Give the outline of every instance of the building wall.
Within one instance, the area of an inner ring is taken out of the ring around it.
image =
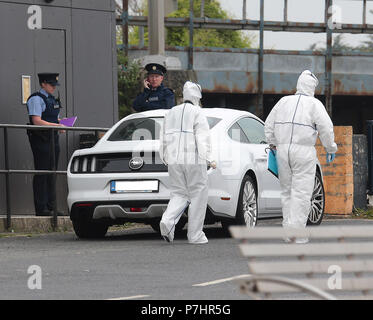
[[[56,0],[49,4],[41,0],[0,0],[0,124],[26,124],[28,120],[26,105],[22,104],[22,94],[21,79],[22,75],[31,75],[31,92],[39,89],[37,72],[59,72],[61,85],[58,89],[60,93],[63,107],[59,117],[79,116],[75,126],[96,127],[111,127],[118,119],[116,46],[115,27],[115,0]],[[11,175],[11,194],[12,214],[33,214],[32,185],[32,175]],[[11,169],[33,169],[33,158],[25,131],[12,129],[9,132],[9,155]],[[79,133],[60,134],[61,152],[58,170],[65,170],[71,154],[78,147]],[[42,30],[30,30],[27,26],[27,21],[31,15],[27,13],[29,6],[37,4],[42,7]],[[58,208],[66,211],[66,179],[61,176],[58,180]],[[5,213],[5,194],[0,196],[0,214]],[[0,155],[4,155],[3,131],[0,129]],[[4,176],[0,176],[0,187],[4,190]],[[4,157],[0,156],[0,169],[4,167]],[[17,200],[22,194],[22,201]]]

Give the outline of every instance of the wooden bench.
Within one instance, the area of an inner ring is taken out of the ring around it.
[[[352,226],[327,226],[309,227],[303,230],[286,230],[281,227],[262,227],[250,228],[238,226],[229,227],[233,238],[240,239],[239,247],[242,254],[249,259],[249,276],[239,280],[240,291],[256,299],[305,299],[311,296],[323,299],[373,299],[371,292],[373,288],[373,225],[356,225]],[[311,240],[308,244],[285,243],[284,238],[290,238],[293,242],[296,237],[302,238],[307,237]],[[299,292],[304,292],[300,296]]]

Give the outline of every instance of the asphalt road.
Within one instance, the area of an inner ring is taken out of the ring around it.
[[[187,243],[185,230],[172,244],[165,243],[150,227],[139,227],[127,230],[109,232],[103,240],[80,240],[72,233],[54,233],[42,235],[4,237],[0,239],[0,299],[132,299],[167,300],[180,299],[215,300],[248,299],[239,292],[236,282],[228,280],[248,273],[246,260],[240,254],[237,244],[237,240],[227,237],[218,225],[204,228],[209,241],[209,245],[191,245]],[[324,225],[344,225],[373,223],[373,220],[337,219],[328,219],[323,222]],[[281,220],[261,222],[258,225],[279,225]],[[41,268],[29,270],[29,267],[35,265]],[[40,279],[35,278],[40,270],[41,274]],[[41,285],[41,289],[36,286]]]

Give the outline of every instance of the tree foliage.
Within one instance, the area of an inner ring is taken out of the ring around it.
[[[242,31],[230,30],[200,29],[195,28],[193,36],[193,45],[196,47],[212,47],[235,48],[247,48],[252,47],[255,37],[253,34],[246,34]],[[166,37],[165,41],[167,46],[189,46],[189,27],[166,27]],[[205,18],[230,19],[229,15],[222,9],[219,2],[215,0],[205,0],[204,11]],[[170,17],[189,17],[189,0],[178,0],[178,9],[167,16]],[[130,30],[129,43],[135,45],[139,43],[139,28],[135,27]],[[194,0],[193,11],[194,17],[201,17],[201,0]],[[142,15],[146,16],[148,12],[147,2],[144,2],[142,8],[141,6]],[[145,28],[144,35],[144,42],[146,46],[148,43],[148,33],[147,28]]]
[[[193,37],[194,46],[218,47],[233,48],[244,48],[251,47],[255,37],[246,35],[240,31],[216,29],[195,29]],[[175,28],[167,28],[167,32],[166,43],[171,46],[189,46],[189,28]],[[220,3],[215,0],[205,0],[204,15],[207,18],[230,19],[229,15],[220,7]],[[178,0],[178,10],[168,15],[171,17],[189,17],[189,0]],[[201,0],[194,0],[193,13],[194,17],[201,17]]]
[[[141,89],[141,84],[140,80],[141,72],[141,68],[140,64],[136,61],[128,61],[128,57],[125,56],[121,50],[118,50],[117,56],[118,64],[118,94],[119,116],[120,119],[132,113],[131,106],[132,108],[132,103],[137,94]]]

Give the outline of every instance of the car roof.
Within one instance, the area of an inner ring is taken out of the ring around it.
[[[202,108],[203,113],[207,116],[211,117],[220,118],[227,121],[235,119],[241,117],[248,116],[253,117],[260,120],[257,116],[249,112],[235,109],[227,108]],[[130,119],[148,117],[163,117],[170,109],[158,109],[156,110],[146,111],[132,114],[126,117],[127,120]]]

